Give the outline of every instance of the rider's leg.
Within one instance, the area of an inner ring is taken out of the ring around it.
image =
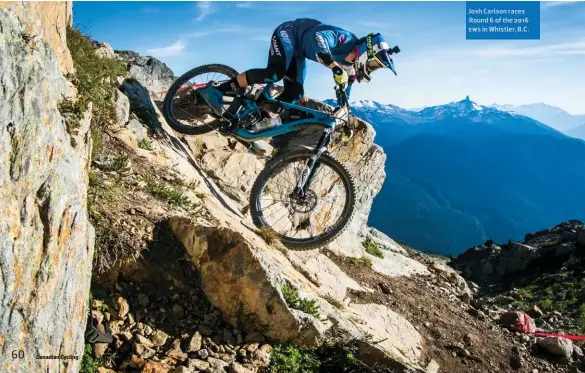
[[[306,60],[303,58],[294,58],[294,59],[285,75],[284,82],[284,92],[277,98],[281,101],[289,102],[293,103],[301,100],[304,95],[304,87],[303,85],[306,74]]]
[[[237,92],[238,89],[242,89],[246,86],[241,84],[273,83],[283,78],[292,59],[292,55],[288,56],[284,54],[284,50],[275,32],[272,39],[267,68],[248,70],[232,79],[223,83],[216,87],[207,88],[201,91],[203,97],[215,111],[219,114],[223,112],[223,98],[226,93],[230,91]]]
[[[293,36],[290,31],[284,31],[279,26],[274,32],[271,39],[267,66],[266,68],[250,69],[227,81],[218,86],[217,89],[225,93],[234,88],[240,88],[255,84],[272,83],[279,81],[283,78],[291,62],[294,52],[293,45],[291,41]],[[282,37],[283,31],[287,35],[287,39]]]

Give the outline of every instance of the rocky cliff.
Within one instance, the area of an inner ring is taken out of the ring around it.
[[[491,285],[501,283],[509,283],[533,275],[557,272],[561,267],[571,271],[583,267],[583,259],[585,251],[585,230],[582,221],[572,220],[558,225],[552,228],[532,233],[526,235],[524,242],[511,242],[499,244],[491,240],[481,245],[471,248],[456,258],[453,262],[455,268],[460,269],[464,276],[482,285]]]
[[[585,231],[583,222],[572,220],[544,230],[526,234],[524,241],[499,244],[490,240],[481,245],[471,248],[453,260],[453,266],[462,270],[463,275],[478,282],[482,287],[475,302],[484,311],[491,314],[501,314],[500,323],[508,326],[515,325],[522,311],[529,315],[532,329],[544,333],[579,335],[585,335]],[[572,371],[582,371],[585,367],[583,355],[580,345],[574,345],[570,340],[550,337],[540,338],[526,337],[523,343],[535,354],[551,354],[571,366]]]
[[[0,3],[0,103],[0,212],[0,323],[1,371],[7,372],[79,372],[80,360],[36,359],[37,355],[63,355],[80,357],[82,353],[93,250],[93,230],[88,221],[86,206],[89,150],[91,145],[89,131],[90,113],[77,123],[74,131],[68,128],[59,110],[60,102],[75,95],[63,74],[72,71],[71,57],[65,43],[64,31],[71,21],[71,5],[66,3]],[[10,356],[15,351],[17,358]]]
[[[446,258],[428,256],[399,244],[381,232],[366,226],[367,215],[384,179],[384,152],[374,143],[375,133],[369,123],[353,118],[356,135],[350,144],[333,146],[329,151],[348,164],[359,190],[359,213],[346,234],[328,247],[307,251],[291,251],[251,224],[247,206],[251,184],[266,162],[219,133],[185,137],[171,131],[159,111],[161,95],[152,88],[166,85],[164,76],[149,81],[130,74],[122,83],[116,101],[118,122],[106,131],[107,145],[94,162],[95,181],[91,199],[98,233],[94,296],[102,289],[92,311],[95,321],[116,338],[114,344],[95,344],[93,353],[110,370],[193,372],[261,372],[265,371],[296,372],[292,367],[303,356],[333,355],[337,365],[322,371],[339,371],[341,366],[355,364],[368,371],[427,372],[513,371],[514,362],[521,359],[525,372],[545,365],[544,361],[517,347],[522,341],[496,326],[484,306],[473,300],[478,285],[468,283],[446,264]],[[137,70],[132,61],[142,60],[133,54],[114,52],[114,57],[126,60],[129,72]],[[313,100],[311,105],[327,112],[331,107]],[[306,350],[301,347],[324,343],[319,351]],[[561,372],[566,368],[555,365],[547,365]],[[347,350],[356,360],[348,360]]]
[[[63,1],[53,2],[0,1],[0,8],[8,9],[15,13],[23,27],[22,33],[27,37],[36,36],[42,38],[56,55],[58,65],[61,71],[64,75],[73,73],[74,71],[71,55],[66,42],[66,28],[72,24],[72,3]]]

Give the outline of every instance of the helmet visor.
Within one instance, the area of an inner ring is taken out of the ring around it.
[[[368,72],[372,72],[380,68],[386,67],[375,57],[374,58],[368,59],[366,63],[367,68]]]
[[[394,67],[393,61],[388,52],[388,50],[382,50],[377,53],[373,59],[382,67],[386,67],[390,69],[396,75],[397,75],[396,71]]]

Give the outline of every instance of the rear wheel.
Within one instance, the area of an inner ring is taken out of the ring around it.
[[[267,228],[276,234],[282,243],[290,248],[303,249],[315,248],[328,244],[341,234],[351,219],[355,208],[355,188],[349,172],[339,161],[327,154],[322,154],[316,165],[315,175],[303,198],[295,197],[294,192],[297,183],[310,158],[314,155],[311,151],[302,151],[282,154],[269,162],[257,178],[251,192],[250,213],[255,225],[260,228]]]
[[[218,64],[210,64],[198,67],[191,70],[184,74],[175,81],[169,89],[165,97],[163,105],[163,114],[169,126],[178,132],[189,135],[195,135],[207,133],[219,127],[221,119],[217,116],[199,96],[197,90],[210,84],[219,83],[228,80],[237,76],[238,72],[229,66]]]

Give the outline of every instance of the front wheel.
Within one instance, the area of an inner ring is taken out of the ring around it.
[[[275,233],[283,244],[290,248],[299,249],[309,249],[323,246],[331,242],[341,234],[352,218],[355,206],[355,187],[352,179],[345,166],[327,153],[322,154],[315,166],[314,176],[303,198],[294,195],[295,187],[314,152],[303,150],[278,156],[269,162],[257,178],[251,192],[250,211],[254,224],[260,228],[266,228]]]

